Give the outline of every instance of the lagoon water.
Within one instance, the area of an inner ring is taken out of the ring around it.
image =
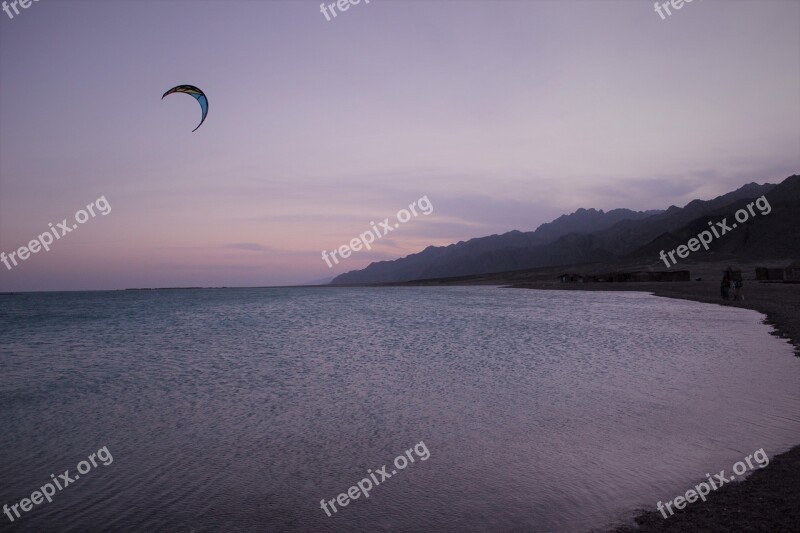
[[[0,514],[0,531],[583,531],[629,519],[637,508],[672,498],[762,447],[770,457],[800,442],[800,362],[753,311],[661,298],[642,293],[564,292],[465,287],[457,288],[239,289],[28,294],[0,296],[0,504],[12,505],[91,454],[106,445],[114,463],[97,467],[13,523]],[[319,507],[382,466],[423,440],[431,456],[420,459],[330,517]]]

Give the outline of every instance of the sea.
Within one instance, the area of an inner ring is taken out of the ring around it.
[[[10,510],[0,515],[0,531],[348,532],[373,531],[591,531],[629,522],[639,509],[654,510],[657,502],[673,499],[707,478],[761,449],[770,458],[800,442],[800,361],[755,311],[656,297],[646,293],[545,291],[484,287],[319,288],[156,290],[11,294],[0,298],[0,503]],[[19,504],[58,479],[61,486],[47,499]]]

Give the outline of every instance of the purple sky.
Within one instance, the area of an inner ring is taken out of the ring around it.
[[[653,209],[719,195],[751,181],[776,182],[800,170],[800,1],[694,1],[662,21],[649,1],[374,1],[356,6],[327,23],[315,1],[86,1],[40,0],[11,20],[0,11],[0,251],[11,252],[102,195],[113,208],[10,270],[0,263],[0,291],[98,289],[163,286],[245,286],[302,283],[416,252],[431,244],[444,244],[514,229],[529,230],[579,207]],[[435,212],[408,221],[369,252],[360,251],[330,270],[320,252],[336,248],[426,194]],[[199,105],[186,94],[160,99],[165,90],[180,84],[195,84],[208,93],[211,112],[202,128],[192,133],[200,118]]]

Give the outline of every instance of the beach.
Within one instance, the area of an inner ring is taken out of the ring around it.
[[[666,519],[654,508],[644,510],[634,519],[638,527],[625,525],[613,530],[618,533],[637,531],[653,532],[684,531],[798,531],[800,516],[800,444],[786,452],[771,458],[769,466],[754,473],[742,482],[729,484],[711,493],[706,502],[689,505]],[[515,284],[515,288],[554,290],[619,291],[642,291],[652,293],[657,296],[752,309],[766,315],[765,322],[773,326],[776,335],[788,339],[795,347],[796,353],[800,358],[800,284],[762,283],[746,280],[744,290],[745,300],[722,300],[718,281],[673,282],[669,283],[584,283],[532,282]],[[687,489],[692,483],[703,480],[687,480]]]

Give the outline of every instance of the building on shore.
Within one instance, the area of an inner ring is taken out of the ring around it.
[[[595,283],[612,282],[664,282],[691,281],[690,270],[677,270],[675,271],[643,271],[621,272],[612,272],[582,276],[574,274],[565,274],[559,277],[563,283],[574,281],[573,277],[580,278],[580,282],[591,282]]]
[[[785,279],[785,268],[779,268],[757,267],[755,270],[756,276],[757,281],[781,281]]]
[[[784,273],[784,280],[800,281],[800,261],[796,261],[785,268]]]

